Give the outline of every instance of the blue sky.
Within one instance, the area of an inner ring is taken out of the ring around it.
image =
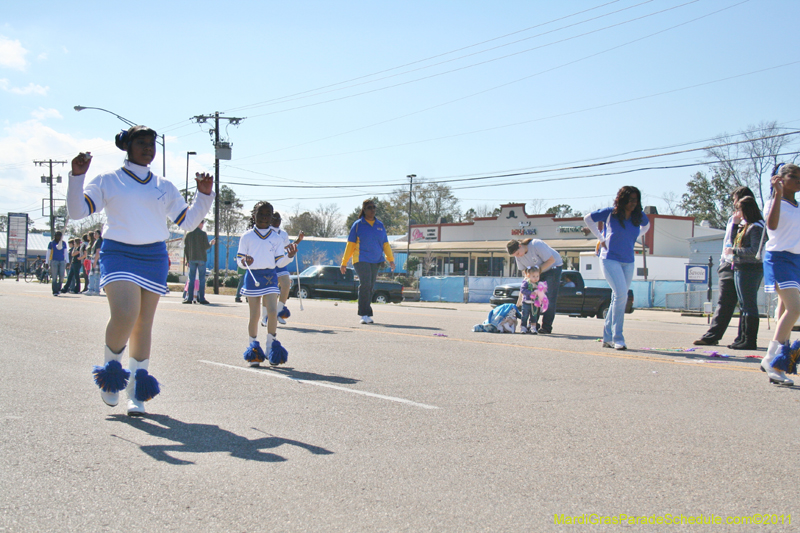
[[[791,23],[800,17],[800,2],[773,0],[432,1],[156,2],[57,2],[32,0],[4,3],[0,20],[0,212],[29,212],[42,228],[41,203],[48,193],[32,160],[69,160],[80,150],[95,154],[90,176],[119,166],[125,155],[113,146],[113,136],[124,124],[103,111],[74,111],[75,104],[104,108],[166,134],[166,176],[182,188],[186,174],[186,151],[194,151],[189,172],[213,170],[213,149],[207,130],[189,119],[216,111],[246,119],[237,127],[220,128],[233,146],[233,160],[221,162],[221,178],[250,206],[259,199],[269,200],[284,214],[335,202],[346,216],[367,196],[388,194],[410,174],[433,181],[559,167],[578,161],[598,162],[702,146],[719,134],[737,132],[764,121],[776,121],[788,131],[800,128],[798,97],[800,56]],[[586,174],[704,162],[702,151],[682,155],[610,165],[599,171],[565,171],[451,183],[463,209],[512,202],[566,203],[583,212],[609,205],[620,185],[633,184],[642,190],[645,203],[665,210],[664,196],[682,194],[691,175],[704,166],[590,177]],[[56,188],[56,197],[65,197],[66,182]],[[152,169],[162,174],[161,154]],[[619,157],[634,150],[655,150]],[[537,183],[533,180],[577,177]]]

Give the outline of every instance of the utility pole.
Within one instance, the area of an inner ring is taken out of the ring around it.
[[[219,163],[220,159],[227,160],[231,160],[231,144],[226,141],[220,141],[219,124],[219,120],[226,120],[233,125],[237,125],[245,118],[241,117],[220,117],[220,112],[216,112],[212,115],[199,115],[192,118],[199,124],[206,123],[209,119],[214,119],[214,129],[208,132],[214,135],[215,157],[215,175],[214,228],[215,239],[214,248],[214,294],[219,294],[219,225],[220,207],[219,200],[220,188]]]
[[[411,208],[412,202],[413,180],[417,175],[412,174],[407,176],[409,180],[409,191],[408,214],[408,221],[407,244],[406,271],[406,276],[410,276],[410,272],[408,267],[410,258],[411,227]]]
[[[43,176],[43,182],[47,182],[49,185],[49,215],[51,238],[53,237],[55,231],[54,228],[53,195],[53,165],[56,164],[66,165],[69,161],[55,161],[51,159],[47,160],[39,161],[34,160],[34,165],[41,166],[49,165],[49,178]],[[58,175],[57,181],[61,183],[61,177]]]

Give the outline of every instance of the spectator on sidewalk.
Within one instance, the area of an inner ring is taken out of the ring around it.
[[[215,242],[213,238],[209,243],[208,234],[203,230],[204,222],[203,220],[196,229],[187,233],[184,239],[185,254],[189,269],[187,296],[183,303],[187,304],[191,304],[194,298],[195,282],[199,275],[199,284],[197,296],[198,303],[206,305],[210,304],[205,297],[207,252]]]

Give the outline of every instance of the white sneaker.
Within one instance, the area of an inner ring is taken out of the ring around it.
[[[263,327],[267,327],[267,316],[263,317],[262,318],[260,321],[260,325]]]
[[[774,340],[769,342],[767,354],[762,360],[760,365],[762,370],[767,373],[771,383],[788,386],[793,386],[794,384],[793,380],[789,379],[782,370],[776,369],[772,366],[772,362],[776,358],[781,347],[781,344],[777,341]]]
[[[524,326],[520,326],[520,333],[527,333],[528,331],[528,329]]]
[[[373,324],[374,322],[374,320],[369,316],[364,317],[366,318],[368,324]]]
[[[369,324],[370,322],[369,317],[365,315],[361,317],[360,323],[363,324]]]
[[[614,345],[614,349],[622,351],[623,350],[627,350],[627,346],[625,344],[615,343]]]
[[[279,316],[277,318],[278,323],[282,324],[286,324],[286,320]],[[267,325],[265,324],[264,324],[262,325]]]

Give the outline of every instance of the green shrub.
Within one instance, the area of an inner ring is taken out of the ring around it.
[[[168,272],[167,279],[167,283],[179,283],[179,277],[178,273]]]

